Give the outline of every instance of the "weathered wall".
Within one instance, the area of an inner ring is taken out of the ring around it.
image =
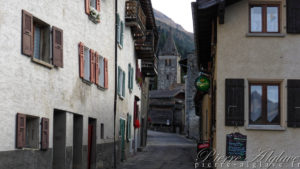
[[[199,118],[196,114],[194,99],[194,97],[196,93],[196,89],[194,85],[195,81],[199,74],[198,69],[196,56],[193,54],[189,54],[187,60],[187,71],[185,83],[185,102],[186,122],[186,134],[191,138],[198,139],[199,137]]]
[[[159,56],[158,63],[158,73],[157,88],[160,89],[168,89],[172,84],[180,82],[178,79],[178,72],[178,68],[180,71],[180,67],[178,63],[178,56]],[[171,59],[171,66],[166,66],[165,64],[165,60],[167,59]],[[168,75],[169,79],[167,81],[167,77]]]
[[[241,133],[247,135],[247,157],[252,157],[259,154],[259,149],[266,150],[269,148],[275,150],[275,156],[284,151],[285,155],[298,156],[300,147],[297,140],[300,140],[299,129],[287,128],[287,91],[286,87],[287,83],[287,79],[299,79],[299,67],[300,61],[299,57],[300,49],[300,35],[294,34],[286,34],[286,4],[283,0],[281,6],[282,11],[281,20],[281,30],[285,37],[247,37],[248,29],[248,15],[249,9],[247,0],[244,0],[227,8],[226,7],[225,20],[225,25],[218,25],[217,67],[216,71],[217,77],[217,95],[216,118],[217,122],[216,127],[216,144],[217,152],[221,155],[225,155],[226,134],[234,132],[234,127],[229,127],[225,126],[225,78],[242,78],[246,80],[245,85],[245,127],[237,127]],[[253,80],[274,81],[281,81],[281,102],[281,126],[280,130],[269,131],[263,130],[252,130],[248,128],[249,106],[249,101],[248,82]],[[290,162],[283,168],[288,169],[292,168]],[[277,166],[272,168],[282,168]],[[219,166],[218,168],[223,168]]]

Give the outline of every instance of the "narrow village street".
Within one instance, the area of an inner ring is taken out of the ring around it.
[[[194,168],[194,162],[193,164],[195,151],[196,146],[194,142],[185,138],[184,136],[175,134],[158,132],[148,130],[148,143],[146,148],[142,152],[138,152],[135,156],[122,163],[118,169],[176,169],[190,169]]]

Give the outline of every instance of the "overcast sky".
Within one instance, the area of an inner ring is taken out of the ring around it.
[[[183,26],[183,28],[190,32],[193,32],[192,11],[191,13],[191,2],[197,1],[195,0],[151,0],[153,8],[154,8],[163,13],[169,17],[174,21],[179,24]]]

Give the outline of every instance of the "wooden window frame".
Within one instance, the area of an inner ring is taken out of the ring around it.
[[[249,113],[248,117],[249,119],[249,125],[280,125],[281,123],[281,86],[280,82],[250,82],[249,85],[248,89],[249,97]],[[258,122],[251,122],[251,86],[258,86],[262,86],[262,111],[263,121],[262,123]],[[278,108],[279,118],[279,122],[268,122],[267,119],[268,112],[267,111],[267,86],[278,86]]]
[[[275,33],[281,33],[281,3],[278,3],[263,2],[259,3],[250,3],[249,6],[249,11],[248,15],[249,19],[249,32],[252,33],[266,33],[270,34]],[[278,32],[268,32],[267,29],[267,7],[277,7],[278,9]],[[251,8],[254,7],[262,7],[262,31],[260,32],[252,32],[251,27]]]

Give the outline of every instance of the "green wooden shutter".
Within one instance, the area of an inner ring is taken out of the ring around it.
[[[127,114],[127,141],[129,142],[131,138],[131,120],[132,116],[129,114]]]
[[[132,66],[131,69],[130,74],[131,74],[130,78],[131,86],[131,90],[133,90],[133,74],[134,70]]]
[[[122,96],[125,97],[125,71],[123,71],[123,78],[122,91]]]
[[[117,14],[117,41],[120,45],[120,17],[118,13]]]
[[[117,91],[119,95],[121,95],[120,88],[121,83],[120,80],[121,82],[120,76],[121,78],[121,70],[119,66],[118,69],[118,80]]]
[[[123,47],[124,35],[124,23],[122,20],[120,26],[121,27],[120,30],[120,46]]]
[[[128,64],[128,88],[131,89],[131,64]]]

